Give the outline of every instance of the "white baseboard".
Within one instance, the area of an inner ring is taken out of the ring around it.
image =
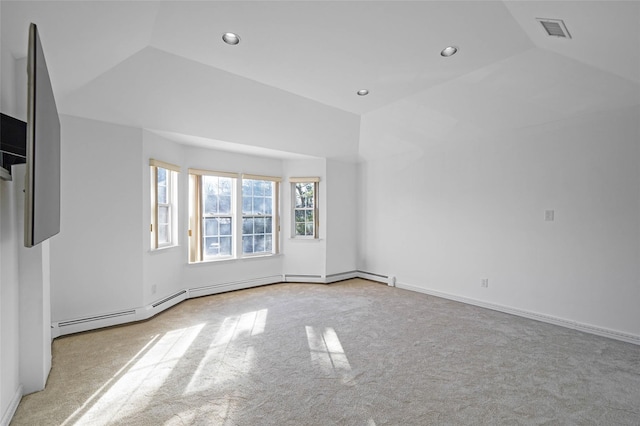
[[[360,278],[366,279],[372,281],[380,282],[386,284],[390,283],[389,282],[389,276],[375,273],[358,270],[357,273],[357,277]]]
[[[358,277],[358,271],[352,271],[327,275],[325,277],[325,283],[328,284],[337,282]]]
[[[243,289],[260,286],[279,283],[284,279],[281,275],[275,275],[273,276],[264,277],[248,280],[216,284],[208,286],[193,288],[188,290],[188,298],[200,297],[224,292]]]
[[[325,284],[325,277],[321,275],[310,275],[312,274],[307,275],[301,274],[284,274],[283,277],[283,282],[288,283],[312,283]]]
[[[187,299],[247,288],[284,282],[311,283],[317,283],[326,284],[357,277],[383,283],[392,286],[481,307],[569,328],[634,344],[640,345],[640,336],[608,329],[552,316],[491,303],[438,291],[406,283],[396,282],[395,277],[358,270],[324,276],[318,275],[277,275],[233,282],[215,284],[206,286],[182,290],[143,307],[84,318],[58,322],[52,324],[52,338],[64,335],[148,319],[165,310]]]
[[[353,278],[357,278],[360,277],[360,272],[355,270],[351,271],[345,272],[326,275],[307,275],[285,274],[283,277],[283,282],[290,283],[309,283],[328,284]]]
[[[456,301],[497,311],[535,320],[560,326],[625,342],[640,345],[640,336],[608,329],[552,316],[482,301],[446,293],[421,287],[405,283],[396,282],[396,287],[425,294]]]
[[[0,421],[0,426],[8,426],[16,411],[21,400],[23,393],[23,388],[21,384],[17,389],[5,412],[4,412]]]
[[[142,307],[135,308],[87,317],[61,321],[52,323],[51,330],[51,339],[61,336],[139,321],[146,320],[171,307],[187,299],[236,290],[282,282],[284,278],[280,275],[275,275],[247,280],[217,284],[189,289],[184,289]]]

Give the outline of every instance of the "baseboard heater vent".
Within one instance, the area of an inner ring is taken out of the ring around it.
[[[155,308],[175,298],[187,293],[186,289],[165,298],[153,304],[152,307]]]
[[[386,279],[388,279],[388,276],[386,275],[379,274],[365,271],[359,270],[356,272],[363,274],[374,276]]]
[[[97,321],[125,316],[137,314],[135,310],[126,310],[128,311],[123,311],[115,313],[96,316],[66,321],[62,321],[58,323],[58,327],[62,327],[80,324]]]
[[[320,275],[307,275],[295,274],[291,274],[289,275],[285,275],[286,280],[287,279],[294,278],[322,278],[322,276]]]

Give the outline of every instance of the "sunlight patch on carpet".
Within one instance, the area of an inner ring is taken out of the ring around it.
[[[238,316],[227,317],[223,322],[202,359],[193,374],[190,381],[183,394],[190,394],[207,390],[218,384],[232,380],[247,373],[251,370],[255,356],[255,349],[251,346],[246,348],[245,339],[264,333],[267,317],[268,309],[262,310],[249,312]],[[233,341],[243,341],[237,345],[232,345]]]
[[[342,379],[343,383],[350,382],[353,378],[349,362],[337,334],[333,328],[329,327],[321,331],[309,326],[305,326],[306,330],[312,365],[318,368],[324,376],[331,377],[338,377]]]
[[[203,323],[195,326],[171,331],[165,334],[118,379],[80,419],[80,423],[96,425],[110,424],[120,421],[124,421],[128,416],[132,416],[141,411],[152,401],[155,395],[172,372],[175,366],[191,345],[205,325]]]

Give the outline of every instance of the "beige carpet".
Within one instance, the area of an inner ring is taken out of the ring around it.
[[[46,390],[24,397],[11,425],[363,425],[566,424],[589,425],[640,425],[640,347],[526,319],[356,279],[330,285],[282,284],[189,300],[146,322],[60,338],[53,342],[53,366]]]

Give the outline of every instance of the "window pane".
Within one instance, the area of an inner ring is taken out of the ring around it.
[[[210,194],[204,197],[204,204],[203,209],[205,214],[216,214],[218,211],[217,202],[218,204],[217,196]]]
[[[265,239],[264,235],[256,235],[254,241],[254,252],[264,252],[265,250]]]
[[[271,196],[273,195],[273,189],[275,185],[273,182],[265,181],[265,195],[270,197]]]
[[[254,252],[253,247],[253,236],[243,236],[243,253],[252,253]]]
[[[306,226],[306,235],[309,236],[313,236],[314,234],[314,224],[312,223],[307,223]]]
[[[204,247],[205,255],[208,256],[216,256],[220,254],[220,242],[218,237],[205,237],[204,240]]]
[[[232,251],[232,237],[228,236],[229,237],[221,237],[220,240],[220,254],[230,256]]]
[[[242,193],[243,197],[250,197],[252,194],[252,180],[243,180],[242,183]]]
[[[254,214],[258,214],[263,215],[265,214],[265,208],[264,197],[254,197]]]
[[[303,223],[296,223],[295,229],[296,231],[296,235],[305,235],[305,224]]]
[[[253,191],[254,191],[253,195],[256,196],[264,196],[265,194],[265,181],[255,180],[253,182]]]
[[[271,217],[263,219],[265,220],[265,233],[270,234],[272,233],[272,219]]]
[[[219,209],[218,213],[223,214],[229,214],[231,211],[231,196],[229,196],[223,195],[219,197]]]
[[[232,190],[232,178],[223,177],[219,177],[219,190],[220,194],[227,195],[231,196]]]
[[[159,244],[166,243],[170,242],[169,237],[169,227],[166,223],[165,225],[159,225],[158,228],[158,242]]]
[[[273,250],[272,240],[272,236],[271,235],[267,235],[266,237],[265,235],[265,251],[268,252],[272,252]]]
[[[262,218],[256,218],[254,222],[255,225],[254,232],[256,234],[264,233],[264,219]]]
[[[305,221],[305,211],[303,210],[295,210],[295,221],[296,223]]]
[[[204,220],[205,226],[204,235],[207,236],[217,236],[218,234],[218,220],[214,218],[205,218]]]
[[[243,193],[243,201],[242,199],[243,206],[242,213],[246,215],[251,214],[253,214],[252,205],[252,198],[249,196],[245,196]]]
[[[314,207],[314,190],[315,186],[314,183],[296,183],[294,188],[296,196],[296,207]]]
[[[272,215],[273,209],[273,199],[270,197],[266,197],[265,200],[265,214],[268,215]]]
[[[167,202],[167,187],[158,185],[158,194],[157,192],[158,203],[166,204]]]
[[[219,219],[218,219],[220,226],[220,235],[232,235],[232,222],[231,218],[221,218]]]
[[[253,234],[254,219],[252,218],[243,218],[243,234],[245,235],[249,234]]]
[[[169,207],[167,206],[158,206],[158,223],[161,224],[168,224],[169,222]]]
[[[157,167],[158,184],[161,185],[166,185],[167,177],[167,169],[161,168],[162,167]]]
[[[306,213],[306,222],[313,222],[314,220],[314,214],[313,210],[307,210]]]

